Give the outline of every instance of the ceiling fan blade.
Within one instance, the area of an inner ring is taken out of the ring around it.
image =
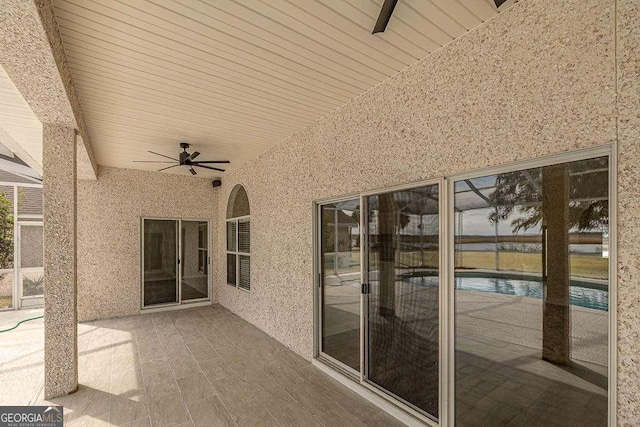
[[[157,171],[161,171],[171,168],[179,166],[177,165],[173,165],[171,166],[170,166],[163,168]]]
[[[194,166],[207,169],[219,171],[223,172],[226,170],[217,168],[206,166],[201,165],[199,164],[193,164],[193,166]]]
[[[200,155],[200,153],[196,151],[194,152],[188,157],[187,158],[186,160],[192,161],[194,159],[198,156]]]
[[[147,151],[150,153],[164,157],[175,161],[177,161],[179,160],[168,156],[166,156],[162,154],[151,151]]]
[[[381,11],[373,29],[372,34],[375,34],[380,32],[384,32],[388,24],[395,7],[397,3],[397,0],[385,0],[381,9]]]
[[[204,164],[221,163],[225,163],[227,164],[231,162],[227,160],[224,161],[203,161],[191,162],[194,164]]]
[[[176,163],[173,161],[132,161],[135,163]]]
[[[195,170],[192,168],[194,167],[190,168],[190,170],[189,170],[192,175],[196,175],[197,174]]]

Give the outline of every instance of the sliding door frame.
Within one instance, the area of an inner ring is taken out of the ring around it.
[[[617,376],[616,372],[617,360],[617,202],[617,155],[615,142],[602,145],[581,149],[479,169],[445,177],[447,184],[448,225],[447,244],[447,270],[451,281],[455,276],[455,257],[454,184],[458,181],[498,174],[567,163],[601,157],[608,156],[609,251],[608,266],[608,367],[608,427],[616,427],[617,389]],[[446,300],[448,319],[447,318],[449,344],[447,348],[446,360],[449,367],[447,381],[450,385],[446,396],[447,412],[450,418],[445,426],[453,425],[455,421],[455,304],[454,287],[448,284]]]
[[[180,223],[179,228],[180,233],[179,242],[179,256],[182,256],[182,228],[183,222],[203,222],[207,224],[207,243],[206,247],[207,253],[207,258],[206,262],[207,266],[207,297],[203,298],[191,299],[183,301],[182,296],[182,274],[179,275],[180,304],[186,305],[194,303],[210,301],[211,297],[212,278],[211,269],[211,235],[210,220],[202,218],[179,218]],[[180,268],[182,268],[183,261],[181,258]],[[198,251],[198,257],[199,255],[199,249]]]
[[[363,314],[362,310],[363,304],[362,305],[363,294],[360,292],[360,351],[361,369],[358,371],[322,351],[322,325],[323,319],[322,315],[323,293],[323,267],[321,259],[322,253],[322,218],[321,213],[322,207],[330,204],[354,200],[359,200],[360,204],[360,222],[359,226],[360,240],[360,260],[361,264],[360,273],[360,283],[363,284],[363,279],[362,260],[363,262],[362,217],[363,212],[362,205],[362,197],[358,194],[317,201],[313,203],[314,230],[313,235],[314,259],[314,311],[316,314],[316,319],[314,322],[314,357],[318,358],[353,379],[361,379],[362,375],[362,318]]]
[[[312,203],[313,221],[313,262],[314,334],[314,358],[345,374],[358,385],[380,397],[413,418],[432,426],[453,426],[455,422],[455,301],[453,281],[455,274],[454,251],[455,243],[454,182],[462,180],[496,174],[608,156],[609,224],[609,252],[608,361],[608,427],[616,427],[617,391],[617,180],[617,149],[615,141],[602,145],[513,162],[501,165],[482,168],[467,172],[449,175],[436,179],[415,182],[336,197],[317,200]],[[356,379],[351,368],[321,352],[322,300],[322,271],[320,263],[321,245],[321,224],[320,209],[321,205],[360,198],[361,283],[368,285],[368,257],[366,253],[368,232],[367,201],[368,196],[435,184],[439,184],[439,296],[439,355],[439,422],[434,421],[418,411],[368,382],[365,373],[367,362],[367,307],[365,295],[361,293],[361,349],[361,362],[360,377]]]
[[[143,311],[169,307],[176,307],[189,304],[206,302],[211,300],[212,283],[211,248],[212,243],[211,234],[211,223],[209,219],[199,218],[154,217],[141,217],[140,222],[140,270],[141,296],[140,309]],[[145,246],[144,242],[145,220],[174,221],[177,227],[177,231],[176,238],[177,242],[176,247],[177,254],[176,258],[177,294],[177,302],[163,303],[144,306],[144,264]],[[207,297],[182,301],[182,276],[181,269],[183,261],[182,256],[182,226],[183,222],[207,222],[207,228]]]
[[[444,372],[441,365],[443,345],[442,341],[443,331],[443,323],[446,319],[442,310],[442,289],[446,279],[446,270],[444,260],[444,251],[440,248],[446,236],[444,223],[446,215],[443,215],[444,201],[446,197],[445,190],[445,179],[439,179],[427,180],[394,186],[381,189],[368,191],[361,193],[361,206],[365,205],[365,209],[361,209],[361,217],[366,225],[366,230],[361,229],[361,242],[366,242],[361,247],[361,257],[365,259],[361,266],[361,274],[363,282],[369,290],[368,274],[369,270],[368,259],[368,226],[369,222],[368,211],[368,197],[408,190],[434,185],[438,185],[438,292],[439,296],[438,313],[439,322],[438,327],[439,379],[438,389],[441,396],[446,383],[442,381]],[[406,400],[381,386],[376,384],[368,378],[368,368],[369,364],[368,355],[369,344],[368,340],[369,334],[368,315],[369,309],[368,294],[361,294],[362,307],[361,311],[363,315],[361,321],[363,325],[361,333],[364,337],[363,346],[361,346],[362,363],[361,368],[361,384],[396,404],[399,402],[405,410],[409,411],[413,416],[430,425],[436,426],[439,422]],[[438,421],[442,418],[442,406],[439,398]]]
[[[439,367],[439,393],[441,397],[447,386],[443,369],[443,338],[445,329],[443,323],[446,318],[443,308],[443,289],[447,274],[445,259],[445,251],[441,247],[446,235],[444,210],[446,197],[446,187],[444,178],[439,178],[414,182],[337,197],[322,199],[312,202],[313,221],[314,273],[314,357],[327,364],[355,381],[361,386],[423,423],[430,426],[438,426],[438,423],[410,403],[377,385],[367,379],[366,371],[368,364],[368,329],[367,325],[368,307],[368,297],[360,292],[360,371],[358,372],[332,357],[322,352],[322,267],[320,258],[322,249],[321,210],[322,206],[329,204],[358,199],[360,203],[360,275],[361,285],[369,286],[368,279],[368,258],[367,254],[368,242],[368,197],[388,193],[433,185],[438,185],[439,204],[438,221],[439,230],[438,234],[439,242],[439,332],[438,331],[440,360]],[[439,419],[442,420],[443,404],[440,398],[439,407]]]

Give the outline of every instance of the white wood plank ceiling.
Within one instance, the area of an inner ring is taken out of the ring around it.
[[[498,13],[493,0],[399,0],[386,31],[375,35],[371,32],[384,0],[54,0],[55,10],[72,74],[79,93],[98,164],[128,168],[159,169],[162,165],[132,163],[133,160],[164,160],[145,152],[151,150],[174,157],[179,153],[179,141],[186,141],[202,154],[198,160],[230,159],[229,171],[342,105]],[[198,169],[199,176],[220,176],[215,172]],[[167,172],[189,173],[179,167]]]

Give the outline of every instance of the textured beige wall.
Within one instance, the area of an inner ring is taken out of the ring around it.
[[[252,292],[248,294],[226,285],[224,274],[217,277],[220,302],[307,358],[312,357],[313,333],[312,244],[312,200],[420,180],[611,142],[616,139],[614,0],[570,0],[559,2],[544,0],[523,0],[500,15],[363,95],[344,107],[294,135],[223,179],[217,226],[222,229],[228,195],[235,184],[242,183],[246,187],[251,207],[252,235]],[[224,234],[220,233],[218,264],[224,265]]]
[[[138,313],[140,308],[140,217],[176,217],[206,219],[214,220],[218,190],[212,187],[210,180],[152,172],[113,168],[100,167],[98,181],[79,180],[78,185],[78,315],[80,321],[99,318],[129,315]],[[216,229],[212,227],[210,238],[216,243]],[[216,295],[215,289],[212,295],[215,301]]]
[[[312,236],[312,200],[435,177],[617,141],[619,154],[618,179],[619,230],[618,369],[619,425],[640,425],[640,364],[637,357],[640,331],[640,168],[640,0],[570,0],[562,2],[543,0],[522,0],[512,8],[289,139],[226,177],[219,200],[219,219],[224,216],[228,194],[236,183],[245,184],[251,205],[252,237],[252,292],[248,294],[225,285],[224,273],[217,278],[219,302],[309,359],[312,355],[313,339]],[[218,263],[224,265],[224,234],[220,232]]]

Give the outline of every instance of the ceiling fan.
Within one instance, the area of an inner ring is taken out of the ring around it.
[[[189,170],[192,175],[196,175],[197,173],[193,167],[198,167],[223,172],[226,170],[209,166],[205,166],[205,164],[231,163],[227,160],[217,161],[195,161],[193,160],[201,154],[196,151],[190,154],[187,151],[190,145],[183,141],[179,146],[184,150],[179,155],[178,159],[163,155],[152,151],[147,152],[164,157],[174,161],[133,161],[137,163],[172,163],[177,162],[177,163],[158,170],[161,171],[176,167],[181,167]]]
[[[381,10],[374,27],[372,34],[380,33],[385,31],[388,24],[392,15],[398,0],[384,0]],[[493,1],[498,9],[504,4],[508,2],[512,3],[518,0],[493,0]]]

